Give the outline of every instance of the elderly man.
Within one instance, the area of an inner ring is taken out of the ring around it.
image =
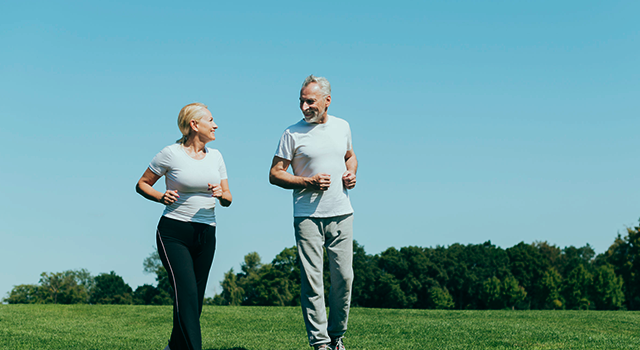
[[[347,190],[354,188],[356,182],[357,160],[352,147],[350,127],[345,120],[329,115],[327,111],[331,101],[331,88],[327,79],[311,75],[304,80],[300,93],[300,105],[304,118],[284,131],[273,159],[269,177],[270,183],[286,189],[293,189],[294,215],[294,227],[298,252],[301,264],[301,304],[309,342],[316,349],[344,349],[342,338],[346,331],[350,304],[353,275],[352,267],[353,243],[353,212]],[[323,246],[327,252],[331,277],[328,321],[325,309],[323,278]],[[294,174],[286,172],[291,163]]]

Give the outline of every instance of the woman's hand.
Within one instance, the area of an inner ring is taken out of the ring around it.
[[[136,191],[147,199],[167,205],[170,205],[176,202],[179,197],[178,192],[174,190],[167,190],[164,194],[154,189],[153,185],[162,177],[152,172],[148,167],[142,176],[139,180],[136,186]]]
[[[208,186],[208,190],[212,192],[212,197],[218,198],[219,199],[222,197],[223,193],[223,192],[222,188],[220,184],[210,184],[209,182]]]
[[[211,192],[213,197],[218,199],[220,203],[223,207],[227,207],[231,204],[232,200],[232,196],[230,192],[227,179],[223,179],[220,184],[214,184],[208,183],[208,188]]]
[[[167,190],[162,196],[159,202],[166,205],[170,205],[176,202],[179,197],[178,192],[175,190]]]

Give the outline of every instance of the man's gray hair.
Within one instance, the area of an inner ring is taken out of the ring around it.
[[[331,86],[329,82],[326,78],[322,77],[317,77],[313,75],[309,75],[304,81],[302,85],[302,89],[312,83],[317,83],[324,97],[331,95]]]

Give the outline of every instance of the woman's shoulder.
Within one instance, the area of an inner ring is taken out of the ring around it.
[[[177,157],[179,158],[183,153],[184,155],[184,151],[182,151],[182,145],[178,143],[174,143],[166,146],[156,155],[168,159],[173,159]]]
[[[165,154],[168,155],[176,154],[180,149],[182,146],[182,145],[178,143],[174,143],[164,147],[159,153]]]
[[[176,151],[180,149],[175,147],[181,145],[177,144],[172,144],[165,147],[156,154],[151,162],[152,166],[170,166],[176,157]]]
[[[207,147],[207,153],[215,157],[222,157],[222,155],[220,151],[216,149]]]

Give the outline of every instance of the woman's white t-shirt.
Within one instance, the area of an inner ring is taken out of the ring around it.
[[[165,208],[163,216],[181,221],[202,223],[215,226],[215,200],[208,188],[208,184],[219,184],[221,180],[227,179],[226,168],[221,154],[218,150],[207,148],[205,158],[198,160],[193,158],[188,155],[181,144],[176,143],[166,147],[155,156],[149,165],[149,169],[158,176],[165,176],[167,190],[176,190],[179,196],[178,200]]]

